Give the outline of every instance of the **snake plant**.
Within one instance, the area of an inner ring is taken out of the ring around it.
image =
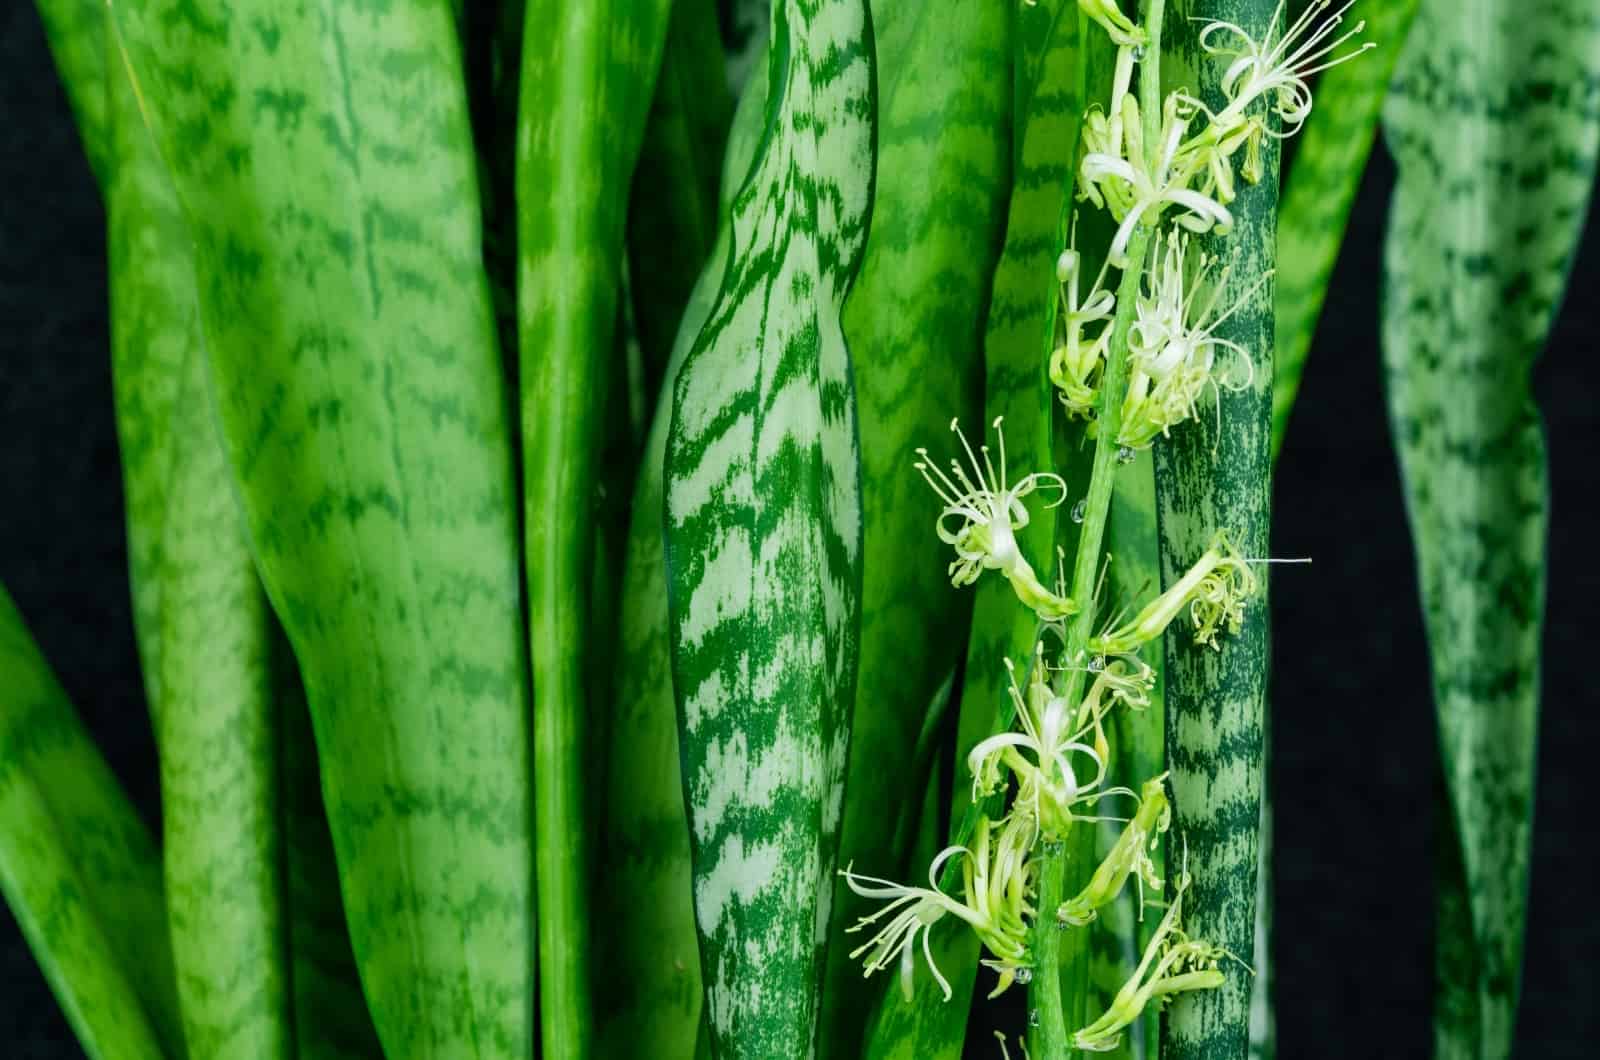
[[[1523,946],[1547,524],[1545,444],[1527,381],[1565,287],[1600,145],[1600,21],[1582,0],[982,0],[954,5],[854,0],[274,4],[261,0],[37,0],[107,214],[115,391],[135,629],[161,767],[160,841],[142,825],[6,595],[0,591],[0,887],[84,1051],[96,1060],[247,1057],[740,1060],[1112,1055],[1207,1060],[1271,1053],[1268,729],[1271,476],[1307,355],[1355,191],[1379,131],[1398,163],[1381,308],[1389,407],[1418,565],[1439,723],[1436,1055],[1511,1056]],[[1011,1026],[995,1043],[968,1026],[974,1000]]]

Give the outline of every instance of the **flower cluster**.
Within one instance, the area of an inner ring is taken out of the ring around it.
[[[1229,64],[1220,84],[1226,104],[1216,112],[1182,89],[1166,95],[1155,142],[1146,144],[1140,104],[1130,89],[1141,34],[1111,2],[1079,0],[1084,12],[1106,27],[1119,50],[1109,105],[1084,116],[1078,196],[1108,210],[1119,224],[1105,263],[1122,270],[1145,265],[1127,260],[1133,234],[1140,227],[1156,231],[1169,209],[1180,231],[1160,238],[1129,335],[1132,374],[1119,443],[1139,450],[1194,414],[1197,400],[1206,390],[1250,385],[1254,369],[1247,352],[1213,334],[1257,290],[1253,287],[1221,313],[1217,304],[1228,283],[1227,269],[1212,281],[1208,257],[1190,254],[1184,233],[1227,232],[1234,222],[1228,206],[1235,198],[1234,158],[1244,149],[1239,174],[1252,183],[1261,179],[1261,138],[1289,136],[1303,124],[1313,107],[1308,77],[1362,54],[1371,43],[1339,53],[1341,48],[1364,29],[1364,22],[1335,37],[1350,2],[1319,23],[1331,0],[1318,0],[1280,36],[1273,34],[1258,44],[1235,23],[1210,22],[1199,31],[1203,52]],[[1063,289],[1062,338],[1051,359],[1050,375],[1069,414],[1092,419],[1116,298],[1097,283],[1080,310],[1078,299],[1080,261],[1074,249],[1057,269]],[[1275,132],[1251,105],[1264,98],[1281,128]],[[1086,341],[1085,326],[1100,324],[1096,339]],[[1218,352],[1230,353],[1229,364],[1218,365]]]
[[[1135,882],[1140,909],[1165,887],[1156,855],[1173,822],[1164,774],[1145,780],[1138,790],[1107,784],[1114,758],[1106,732],[1112,711],[1148,707],[1156,676],[1138,654],[1185,616],[1195,641],[1221,651],[1223,634],[1237,633],[1260,579],[1222,530],[1182,577],[1138,608],[1112,614],[1094,634],[1091,619],[1099,610],[1092,565],[1079,560],[1070,591],[1060,559],[1054,586],[1045,585],[1024,551],[1031,501],[1052,509],[1068,500],[1068,483],[1054,472],[1032,471],[1012,482],[1001,420],[996,418],[997,457],[951,424],[965,458],[939,465],[921,448],[915,465],[942,503],[935,532],[956,553],[947,571],[958,588],[996,570],[1037,621],[1038,635],[1024,674],[1007,658],[1009,721],[966,754],[978,824],[968,845],[949,846],[933,862],[925,889],[842,870],[854,893],[886,902],[850,930],[877,929],[851,956],[863,959],[866,973],[898,965],[908,997],[918,944],[947,1001],[952,987],[932,958],[931,932],[947,920],[961,921],[978,935],[999,978],[993,994],[1032,979],[1040,901],[1053,928],[1083,929]],[[1193,234],[1229,230],[1236,172],[1249,182],[1261,178],[1261,139],[1298,128],[1312,108],[1306,78],[1365,49],[1335,54],[1356,32],[1334,35],[1349,3],[1318,23],[1330,0],[1259,44],[1233,23],[1209,22],[1198,35],[1204,52],[1227,65],[1220,82],[1224,103],[1215,112],[1181,89],[1160,97],[1154,70],[1145,70],[1146,114],[1131,89],[1134,67],[1160,46],[1112,0],[1078,0],[1082,12],[1104,29],[1119,49],[1109,104],[1085,114],[1078,197],[1108,211],[1118,226],[1096,274],[1078,249],[1076,229],[1055,265],[1060,305],[1047,373],[1068,416],[1085,420],[1097,446],[1096,473],[1111,471],[1108,445],[1127,451],[1151,446],[1192,417],[1205,392],[1251,385],[1255,368],[1248,350],[1218,332],[1259,289],[1253,286],[1223,305],[1235,278],[1190,240]],[[1149,1004],[1222,983],[1221,959],[1232,954],[1184,932],[1181,907],[1190,882],[1186,863],[1164,916],[1133,974],[1104,1014],[1071,1036],[1072,1048],[1110,1051]],[[1062,840],[1076,824],[1111,820],[1099,808],[1113,798],[1132,800],[1133,810],[1115,843],[1078,893],[1065,898],[1059,861],[1054,876],[1043,875],[1035,856],[1061,858]],[[1079,550],[1100,550],[1110,489],[1097,480],[1072,514],[1085,528]],[[1039,944],[1044,969],[1054,976],[1050,947]],[[961,886],[940,879],[959,864]],[[1117,289],[1106,282],[1112,268],[1122,273]],[[1041,878],[1053,889],[1041,900]]]

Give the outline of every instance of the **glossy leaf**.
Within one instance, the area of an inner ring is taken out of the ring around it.
[[[677,719],[673,696],[661,524],[664,460],[675,376],[713,305],[726,265],[728,233],[724,226],[686,306],[658,400],[634,495],[624,566],[619,635],[620,665],[611,720],[613,730],[627,736],[609,741],[604,825],[595,882],[596,964],[608,970],[609,984],[598,1025],[597,1054],[605,1056],[651,1055],[666,1060],[685,1060],[694,1055],[703,1024],[699,950],[693,915],[688,825],[679,764]],[[763,128],[765,80],[752,80],[733,123],[723,173],[724,204],[748,169]]]
[[[1435,1056],[1453,1058],[1501,1058],[1510,1055],[1520,979],[1532,816],[1549,487],[1544,440],[1529,378],[1559,305],[1594,183],[1600,112],[1600,17],[1589,2],[1424,1],[1384,112],[1387,138],[1400,170],[1386,243],[1383,339],[1389,406],[1416,553],[1437,712],[1443,785],[1437,816]]]
[[[1357,191],[1375,138],[1379,116],[1395,63],[1400,56],[1420,0],[1388,0],[1382,3],[1363,2],[1350,12],[1367,23],[1362,39],[1377,46],[1356,61],[1343,63],[1323,73],[1315,83],[1315,107],[1304,127],[1285,181],[1278,219],[1277,342],[1273,389],[1273,456],[1280,450]]]
[[[258,568],[304,673],[345,904],[366,997],[388,1056],[528,1056],[531,1052],[531,861],[525,684],[509,427],[483,270],[474,175],[454,18],[442,4],[292,9],[269,3],[150,2],[114,6],[122,58],[173,178],[195,247],[202,322],[217,410]]]
[[[765,130],[755,163],[732,204],[729,261],[716,304],[676,378],[666,454],[666,544],[674,675],[712,1056],[773,1058],[813,1056],[856,677],[861,579],[860,488],[852,369],[838,316],[860,260],[872,198],[875,95],[871,26],[864,0],[789,1],[775,10]]]
[[[1009,102],[1005,82],[992,74],[1007,63],[1007,13],[1001,4],[973,4],[950,9],[879,3],[874,15],[879,77],[878,170],[872,224],[859,279],[846,306],[843,323],[852,354],[860,419],[864,546],[861,648],[840,859],[871,875],[901,879],[925,877],[927,867],[902,864],[893,845],[895,831],[922,786],[916,755],[929,704],[963,651],[969,594],[952,589],[947,575],[948,549],[934,534],[935,500],[911,465],[917,445],[945,445],[952,416],[972,425],[981,410],[982,327],[992,271],[998,254],[1009,166],[1005,119]],[[874,907],[837,882],[824,1007],[824,1054],[853,1060],[860,1055],[863,1022],[882,982],[863,990],[860,961],[849,956],[860,940],[844,931]]]
[[[166,930],[159,855],[150,836],[46,664],[9,595],[0,586],[0,889],[82,1046],[92,1060],[172,1060],[185,1056]]]
[[[1268,604],[1265,568],[1257,568],[1261,588],[1249,602],[1242,628],[1222,641],[1220,652],[1195,643],[1185,626],[1174,623],[1165,641],[1166,742],[1174,810],[1166,865],[1175,866],[1185,846],[1193,885],[1185,904],[1185,930],[1237,954],[1253,953],[1264,754],[1263,732],[1268,661]],[[1239,186],[1232,233],[1199,238],[1199,244],[1233,270],[1229,299],[1251,294],[1214,335],[1240,344],[1255,367],[1250,385],[1237,391],[1221,388],[1216,415],[1199,415],[1154,446],[1163,586],[1171,585],[1203,553],[1215,532],[1224,530],[1244,557],[1266,557],[1269,547],[1271,402],[1275,296],[1267,276],[1275,264],[1278,163],[1277,143],[1269,138],[1262,151],[1262,181]],[[1235,967],[1220,988],[1181,994],[1163,1016],[1160,1049],[1163,1060],[1241,1057],[1248,1048],[1252,977]],[[1262,41],[1283,13],[1277,0],[1186,0],[1168,8],[1164,45],[1194,72],[1200,99],[1216,107],[1226,65],[1196,49],[1197,20],[1227,20]]]
[[[530,643],[535,688],[534,721],[535,870],[538,882],[540,1029],[545,1054],[587,1057],[591,1042],[585,775],[588,666],[605,661],[588,655],[597,494],[594,484],[608,381],[606,359],[614,348],[628,188],[650,101],[669,15],[666,0],[640,4],[580,4],[534,0],[526,5],[517,144],[518,320],[524,483],[525,570],[528,582]]]

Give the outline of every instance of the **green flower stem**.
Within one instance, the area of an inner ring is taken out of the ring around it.
[[[1115,464],[1128,376],[1128,340],[1146,255],[1154,230],[1141,226],[1135,231],[1128,248],[1129,266],[1119,280],[1115,315],[1097,417],[1097,433],[1091,473],[1069,595],[1076,601],[1087,601],[1069,623],[1066,648],[1068,702],[1075,702],[1082,696],[1088,643],[1096,612],[1091,598],[1100,561],[1114,483]],[[1062,999],[1063,934],[1054,926],[1053,910],[1061,904],[1068,870],[1093,857],[1092,833],[1085,831],[1088,841],[1047,845],[1040,851],[1039,913],[1034,928],[1035,976],[1030,992],[1040,1018],[1030,1037],[1033,1054],[1043,1060],[1067,1057],[1070,1040],[1066,1029]],[[1151,43],[1140,66],[1139,96],[1145,143],[1157,143],[1161,100],[1159,50],[1164,0],[1148,0],[1144,23]],[[1088,948],[1077,946],[1069,966],[1071,994],[1076,1005],[1088,995]]]
[[[1066,883],[1068,864],[1079,845],[1075,842],[1047,841],[1039,849],[1038,914],[1035,922],[1033,948],[1036,965],[1035,977],[1030,987],[1030,1008],[1035,1015],[1030,1015],[1032,1055],[1044,1060],[1055,1060],[1067,1056],[1071,1034],[1066,1024],[1060,971],[1066,932],[1058,929],[1054,912],[1068,896]]]

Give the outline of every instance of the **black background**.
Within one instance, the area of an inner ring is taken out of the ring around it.
[[[1311,567],[1279,568],[1274,580],[1273,780],[1277,809],[1275,974],[1280,1052],[1285,1059],[1425,1056],[1429,1047],[1431,792],[1435,766],[1428,672],[1406,527],[1380,390],[1377,314],[1383,223],[1394,172],[1380,147],[1362,189],[1278,472],[1273,554],[1315,557]],[[31,4],[12,0],[0,18],[0,474],[0,575],[132,798],[154,824],[158,797],[154,748],[144,707],[130,622],[118,461],[109,381],[103,213]],[[1598,701],[1584,680],[1600,566],[1581,552],[1594,539],[1595,485],[1589,470],[1600,432],[1589,384],[1600,321],[1594,294],[1600,275],[1600,245],[1590,237],[1579,257],[1567,300],[1536,378],[1551,440],[1553,504],[1540,778],[1519,1058],[1594,1057],[1597,1034],[1594,807],[1588,804]],[[82,1056],[8,912],[0,911],[0,1056],[37,1060]]]

